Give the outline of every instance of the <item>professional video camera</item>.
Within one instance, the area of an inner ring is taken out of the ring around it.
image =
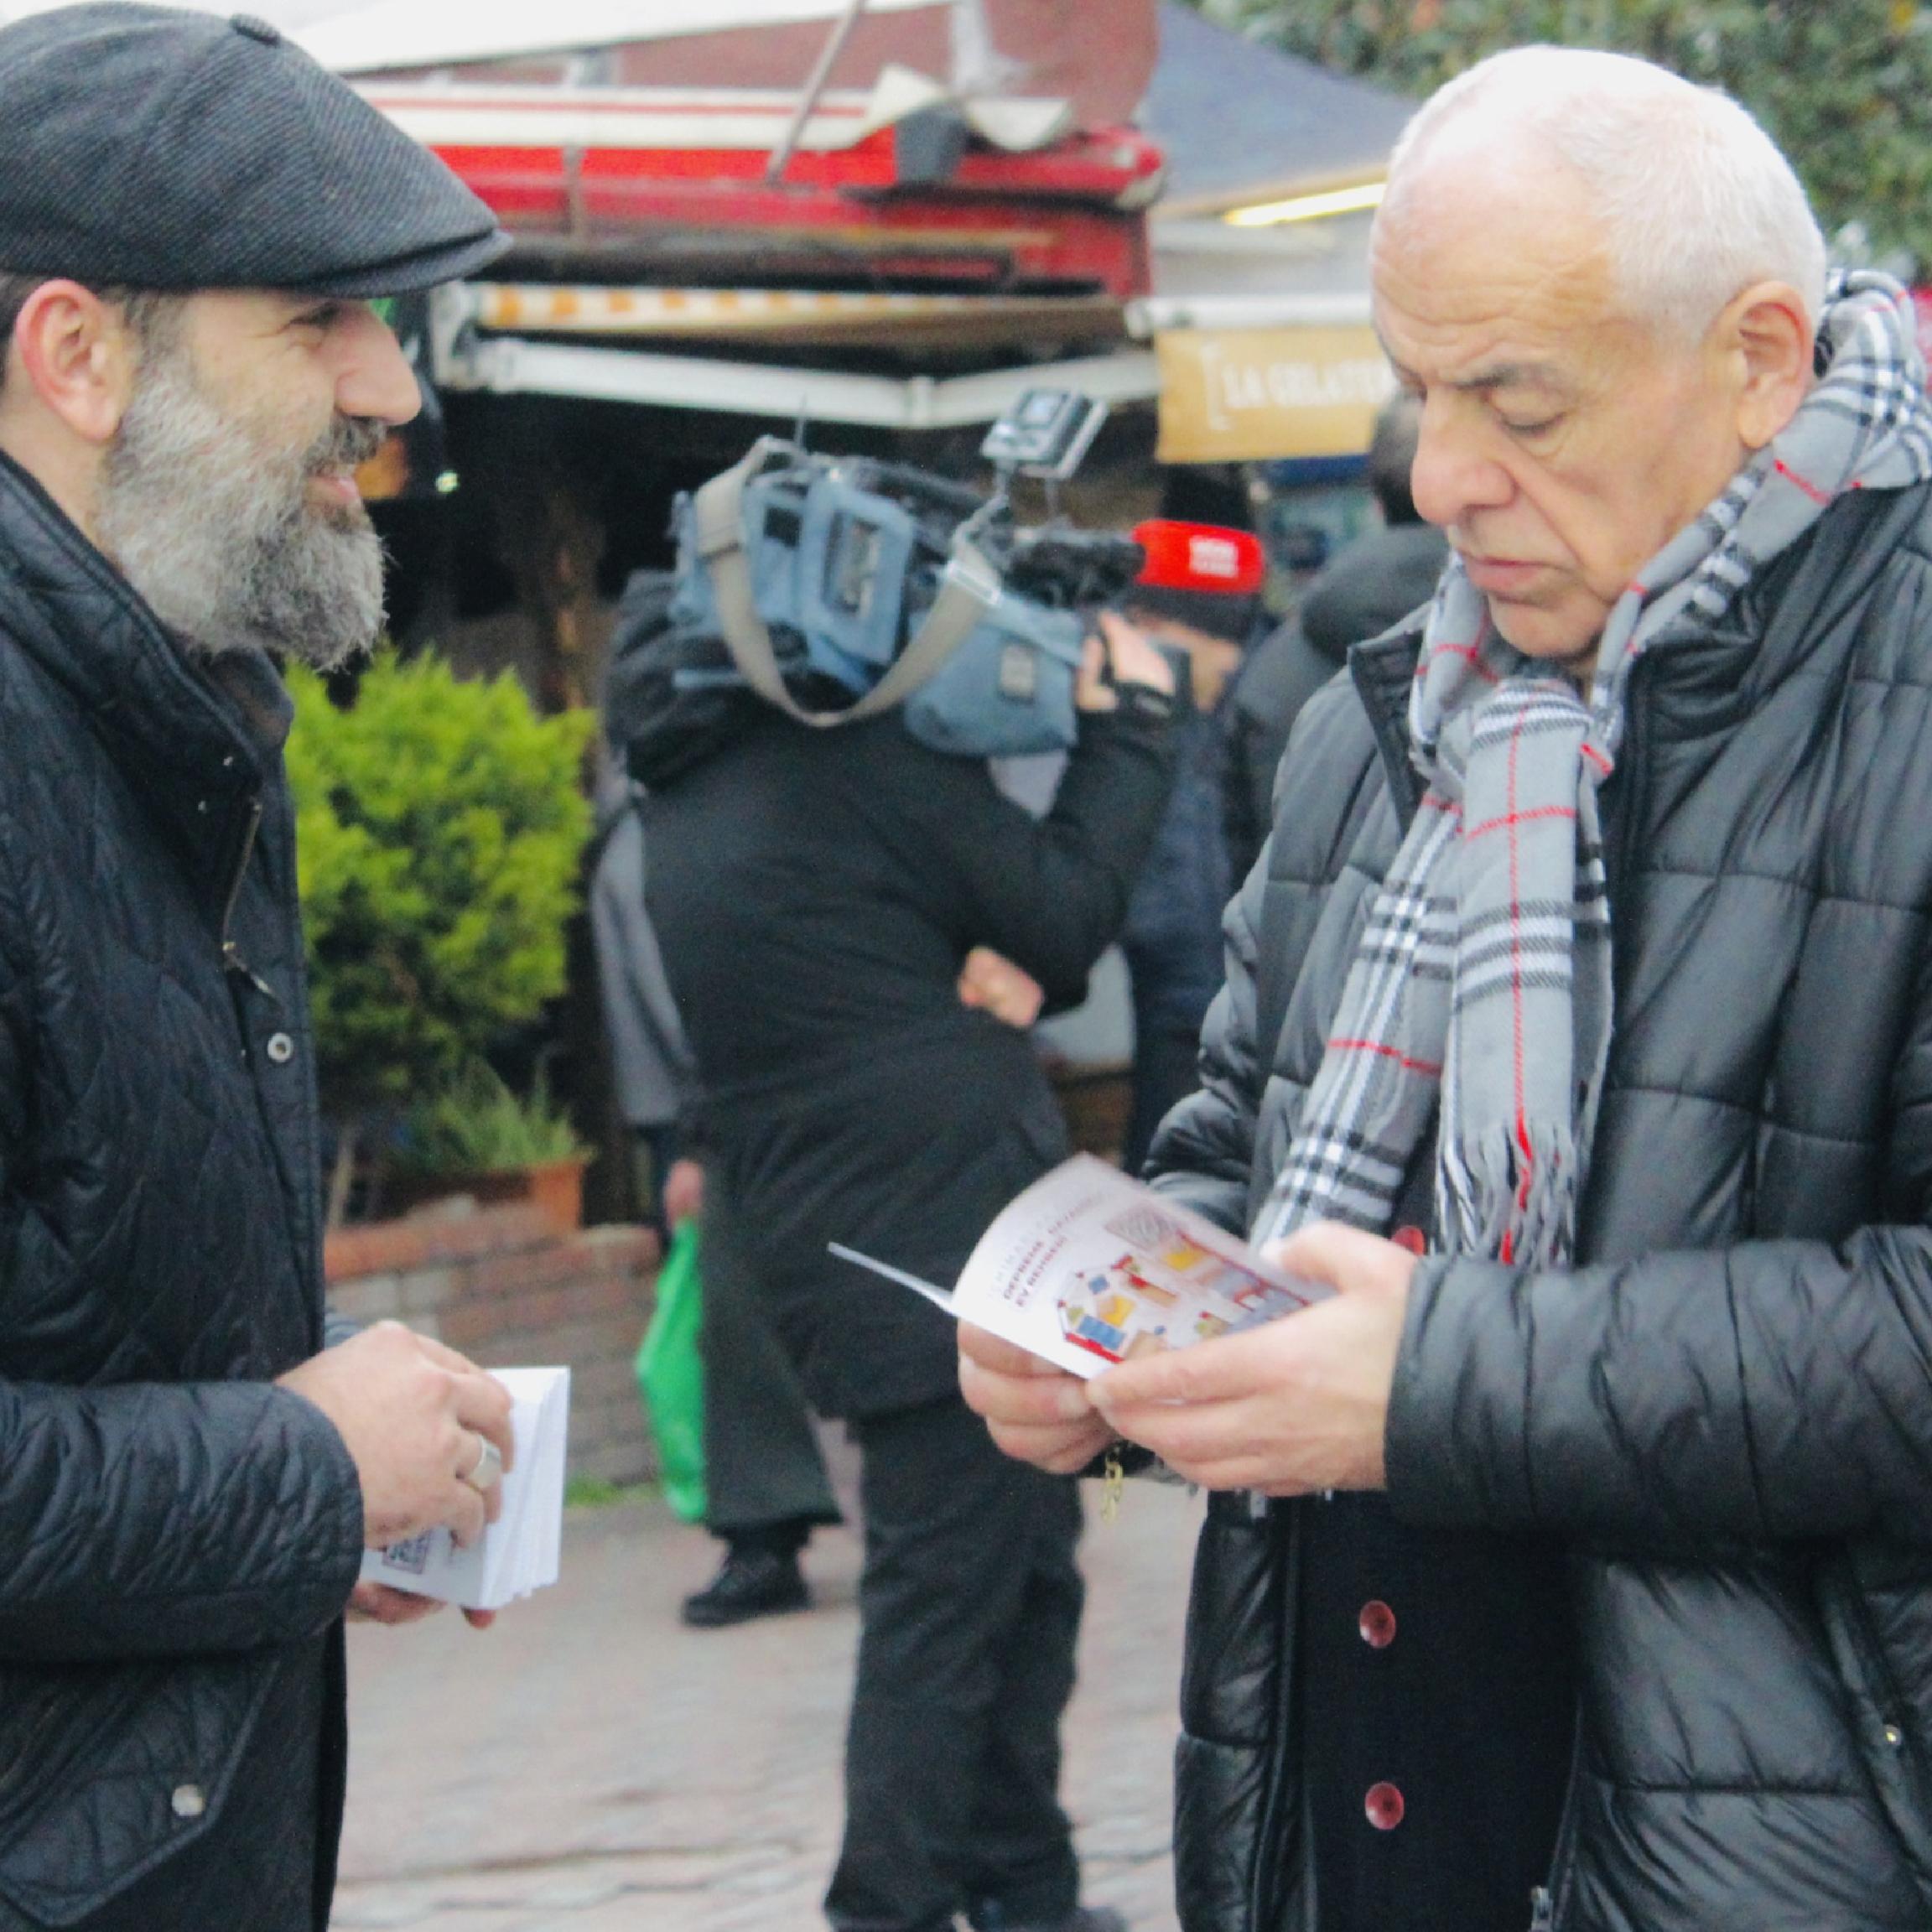
[[[672,622],[721,639],[737,675],[760,696],[811,725],[833,726],[902,706],[906,729],[936,748],[981,757],[1067,748],[1075,738],[1074,683],[1093,610],[1118,597],[1142,568],[1143,551],[1130,537],[1078,531],[1057,519],[1031,527],[1016,523],[1010,499],[1016,476],[1041,479],[1051,491],[1074,473],[1106,415],[1105,405],[1067,392],[1026,391],[988,434],[981,450],[998,479],[991,496],[911,465],[856,456],[828,457],[771,438],[760,442],[744,461],[681,501],[674,522],[680,547]]]

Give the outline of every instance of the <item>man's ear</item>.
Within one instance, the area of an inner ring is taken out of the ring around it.
[[[31,293],[18,314],[8,356],[8,387],[23,381],[75,437],[97,448],[105,448],[117,434],[133,392],[138,353],[133,335],[118,307],[76,282],[55,279],[42,283]]]
[[[1737,434],[1747,449],[1763,449],[1790,422],[1813,384],[1814,331],[1799,293],[1789,284],[1768,281],[1750,287],[1728,304],[1718,324],[1727,354],[1734,358],[1739,382],[1736,403]]]

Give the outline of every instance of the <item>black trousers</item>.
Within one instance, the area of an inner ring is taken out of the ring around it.
[[[860,1588],[861,1635],[847,1748],[845,1836],[825,1906],[836,1932],[948,1932],[959,1910],[975,1924],[1051,1924],[1069,1914],[1077,1903],[1078,1876],[1068,1822],[1057,1801],[1061,1716],[1072,1690],[1083,1584],[1074,1560],[1082,1519],[1075,1483],[1007,1459],[994,1446],[983,1423],[955,1397],[854,1423],[862,1452],[867,1555]]]
[[[699,1345],[705,1380],[704,1439],[707,1498],[705,1525],[723,1539],[776,1528],[803,1530],[841,1520],[802,1388],[736,1238],[734,1220],[714,1163],[709,1168],[701,1249],[704,1301]]]

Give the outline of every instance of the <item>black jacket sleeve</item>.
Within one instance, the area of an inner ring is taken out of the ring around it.
[[[1569,1535],[1667,1550],[1690,1542],[1850,1537],[1872,1531],[1911,1544],[1932,1542],[1932,952],[1919,963],[1910,1021],[1890,1072],[1883,1208],[1893,1222],[1857,1228],[1841,1241],[1754,1240],[1718,1250],[1652,1253],[1621,1265],[1535,1272],[1470,1260],[1431,1263],[1417,1270],[1385,1441],[1392,1501],[1404,1514],[1436,1522],[1558,1528]]]
[[[80,1661],[243,1651],[289,1644],[318,1634],[341,1615],[361,1562],[363,1522],[356,1472],[338,1435],[321,1413],[294,1394],[262,1384],[135,1384],[87,1390],[0,1381],[0,1539],[9,1555],[0,1581],[0,1659]]]
[[[1386,1436],[1389,1488],[1396,1509],[1417,1520],[1552,1530],[1633,1545],[1853,1535],[1874,1530],[1909,1542],[1932,1541],[1932,1233],[1919,1227],[1863,1229],[1840,1247],[1794,1241],[1752,1243],[1723,1251],[1657,1254],[1622,1266],[1528,1272],[1484,1262],[1433,1263],[1417,1272]]]
[[[1083,714],[1080,735],[1050,814],[1037,822],[984,781],[963,804],[984,823],[948,825],[944,839],[932,842],[957,870],[965,933],[1015,962],[1041,984],[1051,1007],[1075,1004],[1084,996],[1087,974],[1123,925],[1133,885],[1157,831],[1171,790],[1177,746],[1172,718],[1125,706],[1117,712]]]
[[[0,1659],[76,1661],[242,1651],[290,1643],[317,1634],[342,1614],[363,1554],[361,1497],[356,1467],[332,1424],[303,1398],[272,1385],[245,1382],[75,1387],[0,1378]],[[17,1153],[23,1140],[23,968],[8,955],[3,934],[20,930],[18,917],[0,920],[0,1283],[24,1244],[54,1241],[20,1187]]]

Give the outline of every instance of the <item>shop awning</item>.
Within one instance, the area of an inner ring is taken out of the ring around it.
[[[552,0],[538,8],[522,0],[378,0],[378,4],[344,10],[306,29],[299,37],[318,60],[340,71],[350,72],[508,58],[558,48],[578,48],[836,18],[844,0],[708,0],[695,7],[688,0]],[[934,0],[868,0],[873,13],[923,10]]]
[[[947,377],[875,376],[766,361],[740,361],[478,331],[474,325],[475,291],[458,288],[439,292],[433,303],[431,373],[439,387],[459,391],[543,394],[773,418],[865,425],[904,431],[941,429],[991,422],[1028,387],[1072,388],[1113,404],[1152,400],[1161,389],[1157,356],[1138,348]]]
[[[470,284],[465,292],[476,327],[491,331],[642,342],[710,342],[750,346],[985,350],[1041,341],[1119,340],[1124,331],[1122,304],[1106,296],[1043,296],[834,291],[762,288],[621,286],[491,282]]]

